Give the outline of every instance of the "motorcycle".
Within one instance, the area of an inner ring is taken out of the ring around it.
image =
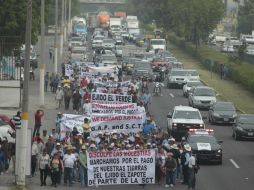
[[[154,92],[154,96],[162,96],[161,87],[162,86],[164,85],[158,82],[155,83]]]

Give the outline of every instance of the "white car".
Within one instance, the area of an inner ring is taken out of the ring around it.
[[[221,50],[222,52],[231,53],[235,52],[234,46],[232,45],[223,45],[222,49]]]
[[[102,44],[103,42],[104,36],[100,35],[98,35],[94,37],[92,41],[92,47],[93,49],[102,48]]]
[[[76,47],[72,49],[71,54],[71,59],[79,61],[84,61],[86,58],[85,50],[82,46],[82,48]]]
[[[167,127],[171,134],[169,134],[173,136],[177,139],[181,139],[184,135],[185,136],[189,129],[191,128],[200,129],[204,129],[205,127],[205,125],[200,112],[198,109],[187,106],[183,106],[179,105],[181,106],[175,106],[173,112],[170,112],[167,116]]]
[[[189,95],[189,105],[196,108],[202,108],[209,109],[217,100],[216,95],[217,97],[217,95],[214,89],[206,86],[198,86],[193,89],[193,93],[192,91]]]
[[[197,80],[191,80],[187,81],[187,82],[183,87],[183,95],[186,97],[190,96],[189,95],[189,93],[191,89],[191,87],[202,86],[203,86],[203,83],[201,81]]]
[[[115,46],[115,41],[112,39],[104,39],[102,43],[103,50],[104,49],[108,49],[112,50]]]
[[[12,142],[15,143],[15,140],[10,134],[16,133],[15,132],[12,128],[11,126],[4,122],[5,121],[0,120],[0,137],[2,140],[6,137],[8,141],[8,142]]]

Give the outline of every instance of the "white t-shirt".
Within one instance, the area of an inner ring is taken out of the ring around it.
[[[196,163],[195,158],[196,157],[192,156],[189,158],[188,166],[189,168],[193,168],[194,165],[195,167],[195,161]]]
[[[65,167],[69,168],[73,168],[74,166],[74,164],[76,160],[76,158],[74,154],[70,154],[69,156],[69,154],[65,154],[63,158],[64,166]]]
[[[49,162],[50,158],[48,154],[44,155],[46,156],[41,155],[39,159],[39,168],[41,169],[45,169],[46,165],[50,163]]]

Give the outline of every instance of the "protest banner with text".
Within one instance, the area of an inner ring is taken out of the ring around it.
[[[132,96],[130,95],[111,94],[99,93],[92,93],[91,98],[91,102],[94,103],[132,103]]]
[[[130,150],[108,151],[103,151],[87,152],[87,157],[88,179],[88,186],[105,185],[130,184],[155,184],[155,150],[150,149],[148,150]]]
[[[92,103],[92,113],[95,114],[114,114],[112,115],[121,114],[134,114],[138,113],[138,108],[136,103],[120,104],[106,104],[96,103]]]

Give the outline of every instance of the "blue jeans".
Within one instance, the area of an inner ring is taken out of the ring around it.
[[[87,168],[83,167],[85,166],[80,165],[79,172],[80,176],[81,186],[86,186],[87,188],[87,179],[88,181],[87,176]]]
[[[175,185],[175,173],[177,172],[173,171],[166,171],[166,184],[168,185],[172,184]]]
[[[73,180],[72,176],[73,172],[73,168],[69,168],[65,167],[64,170],[64,182],[66,185],[68,180],[69,182],[70,187],[72,183],[72,178]]]
[[[195,188],[196,179],[195,176],[195,172],[193,168],[188,168],[188,188]]]

